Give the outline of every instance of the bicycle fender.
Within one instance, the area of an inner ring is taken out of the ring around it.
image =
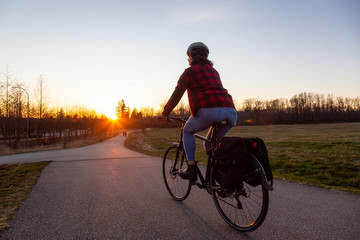
[[[252,158],[253,162],[255,165],[256,171],[260,172],[260,180],[262,185],[269,191],[273,191],[274,189],[268,182],[264,169],[258,159],[252,154],[250,154],[251,158]]]

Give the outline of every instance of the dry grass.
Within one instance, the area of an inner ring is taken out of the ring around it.
[[[89,136],[85,138],[76,139],[71,141],[65,142],[67,143],[62,142],[46,145],[42,145],[29,148],[24,148],[14,149],[4,145],[0,144],[0,156],[3,155],[16,154],[21,153],[34,152],[52,150],[62,149],[69,148],[73,148],[85,146],[95,144],[110,138],[116,136],[116,133],[115,135],[107,134],[109,135]]]
[[[48,164],[48,162],[42,162],[40,163],[29,163],[25,164],[5,165],[0,165],[0,239],[1,237],[1,233],[10,226],[9,224],[28,195],[31,191],[33,186],[37,181],[42,171]]]

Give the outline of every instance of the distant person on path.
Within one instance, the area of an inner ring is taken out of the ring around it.
[[[187,89],[191,113],[190,119],[189,117],[184,128],[184,135],[183,139],[185,152],[189,165],[187,169],[181,170],[179,174],[182,178],[192,180],[197,180],[195,156],[196,147],[194,133],[202,131],[210,127],[213,123],[227,120],[227,125],[222,126],[215,134],[216,139],[226,135],[230,128],[236,125],[237,115],[231,95],[229,95],[227,90],[223,88],[219,73],[213,67],[213,63],[208,59],[209,51],[208,47],[203,42],[195,42],[190,45],[187,50],[187,54],[190,67],[185,70],[178,81],[177,85],[169,100],[165,106],[163,112],[159,115],[159,119],[166,119],[179,102]],[[209,149],[208,143],[205,143],[205,148]],[[209,139],[210,130],[207,135]]]
[[[127,137],[127,131],[125,129],[123,132],[123,137]]]

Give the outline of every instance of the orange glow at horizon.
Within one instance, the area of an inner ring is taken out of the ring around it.
[[[101,115],[103,114],[104,115],[108,118],[112,120],[117,120],[116,112],[115,111],[115,107],[107,102],[97,102],[96,106],[92,106],[94,107],[96,112]]]
[[[116,111],[112,112],[104,113],[106,117],[112,120],[114,120],[114,121],[118,119],[115,112]]]

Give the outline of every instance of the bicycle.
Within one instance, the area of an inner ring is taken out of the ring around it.
[[[259,161],[251,153],[251,164],[253,164],[255,170],[251,173],[246,175],[240,185],[241,189],[229,190],[221,186],[214,178],[214,168],[215,164],[214,154],[216,147],[216,142],[214,138],[214,132],[223,124],[227,124],[224,121],[213,124],[211,130],[210,139],[195,133],[196,138],[210,143],[210,151],[207,151],[208,159],[206,170],[205,179],[197,165],[198,180],[196,182],[183,179],[178,175],[179,170],[188,166],[183,144],[183,128],[187,119],[176,117],[168,117],[168,121],[177,121],[181,122],[181,134],[179,142],[174,143],[167,149],[163,158],[162,170],[165,183],[167,189],[172,198],[177,201],[183,201],[189,196],[192,186],[195,185],[202,189],[206,189],[209,194],[211,194],[215,205],[222,218],[232,227],[240,231],[253,231],[261,225],[265,218],[268,210],[269,202],[269,196],[268,191],[272,189],[271,184],[267,181],[265,172]],[[261,184],[255,187],[246,182],[253,179],[260,178]]]

